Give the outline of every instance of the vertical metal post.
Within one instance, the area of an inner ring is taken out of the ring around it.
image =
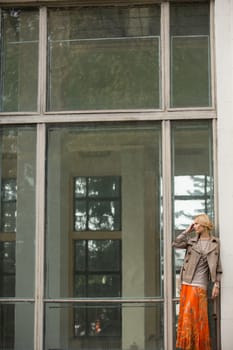
[[[43,308],[44,286],[44,241],[45,219],[45,160],[46,138],[46,129],[45,124],[38,124],[37,129],[37,148],[36,155],[37,159],[36,164],[36,223],[35,246],[35,294],[34,335],[34,350],[43,350],[43,321],[44,317],[43,313],[44,307]]]
[[[212,124],[212,149],[213,149],[212,153],[213,161],[213,169],[214,189],[214,207],[215,227],[217,231],[218,229],[218,185],[218,180],[217,161],[217,120],[215,119],[213,119]]]
[[[45,210],[45,163],[46,141],[46,128],[45,124],[37,124],[37,140],[36,163],[36,222],[35,245],[35,303],[34,326],[34,350],[43,350],[43,331],[44,309],[43,301],[44,293],[44,250]],[[47,11],[46,7],[41,7],[39,14],[39,46],[38,69],[38,104],[37,108],[41,115],[45,113],[46,107],[46,63],[47,21]]]
[[[172,253],[171,249],[172,233],[172,214],[171,191],[171,152],[170,129],[170,121],[162,121],[162,157],[163,161],[162,163],[163,185],[163,217],[164,231],[163,235],[164,247],[164,276],[165,274],[164,283],[164,345],[165,349],[172,350],[173,348],[173,328],[172,295]],[[170,104],[170,60],[169,17],[169,2],[163,2],[161,5],[161,31],[162,63],[163,61],[162,70],[163,92],[163,107],[165,111],[169,110]]]
[[[1,191],[0,193],[2,192],[2,164],[3,166],[2,161],[2,133],[0,130],[0,191]],[[2,223],[3,225],[2,220],[2,198],[0,194],[0,196],[0,232],[2,229]]]
[[[163,211],[164,233],[164,276],[165,274],[164,283],[164,323],[165,328],[164,333],[165,349],[169,350],[173,350],[173,322],[172,287],[172,250],[171,246],[172,240],[172,199],[171,176],[171,160],[170,121],[162,121],[162,148],[163,169],[162,167],[163,175]]]
[[[216,83],[215,85],[216,80],[216,76],[215,47],[215,42],[214,23],[214,3],[216,3],[212,0],[210,2],[210,78],[211,76],[210,87],[211,98],[210,102],[212,107],[215,108],[216,108]]]
[[[219,223],[218,216],[219,218],[218,202],[219,204],[218,195],[218,177],[217,166],[218,162],[217,151],[217,119],[213,119],[212,124],[212,132],[213,154],[213,166],[214,188],[214,207],[215,227],[216,233],[218,233],[219,227]],[[221,316],[220,301],[221,295],[220,293],[220,298],[216,301],[217,305],[216,320],[215,322],[216,328],[217,350],[221,350],[221,331],[220,333],[221,325]]]

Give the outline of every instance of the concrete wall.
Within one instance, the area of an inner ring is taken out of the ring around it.
[[[215,26],[216,48],[217,107],[218,119],[218,165],[219,187],[219,226],[221,242],[222,258],[224,272],[222,282],[221,309],[221,328],[222,350],[233,350],[233,344],[233,273],[233,185],[233,0],[215,0]]]

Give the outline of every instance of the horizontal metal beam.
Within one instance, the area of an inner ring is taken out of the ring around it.
[[[141,110],[129,111],[96,111],[68,112],[67,114],[63,112],[57,112],[41,114],[11,113],[0,113],[0,125],[9,124],[26,124],[49,123],[62,123],[66,122],[70,123],[89,122],[103,122],[126,121],[153,121],[176,120],[189,120],[194,119],[198,120],[209,119],[216,119],[217,117],[216,111],[212,109],[203,109],[191,110],[188,109],[184,110],[156,111]]]
[[[96,304],[100,303],[113,304],[120,303],[118,304],[127,303],[131,303],[129,304],[138,303],[146,303],[144,304],[153,303],[159,303],[164,302],[164,299],[160,298],[110,298],[94,298],[96,299],[90,298],[72,298],[54,299],[50,298],[52,299],[44,299],[45,304],[46,303],[79,303],[77,304],[85,303]]]

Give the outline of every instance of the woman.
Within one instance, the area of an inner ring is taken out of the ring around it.
[[[220,248],[219,239],[210,234],[214,227],[207,214],[201,214],[195,217],[194,221],[187,229],[177,236],[172,245],[176,248],[185,248],[186,252],[183,265],[181,272],[180,310],[178,321],[176,348],[180,349],[193,350],[211,350],[209,329],[207,300],[207,289],[209,281],[213,282],[212,293],[212,299],[216,298],[219,294],[220,282],[220,277],[222,272],[220,260]],[[190,233],[194,230],[196,234],[195,237],[190,237]]]

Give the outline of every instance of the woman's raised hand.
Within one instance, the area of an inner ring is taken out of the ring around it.
[[[188,228],[183,232],[186,234],[187,234],[191,233],[194,229],[194,223],[193,223],[191,224],[190,224]]]

